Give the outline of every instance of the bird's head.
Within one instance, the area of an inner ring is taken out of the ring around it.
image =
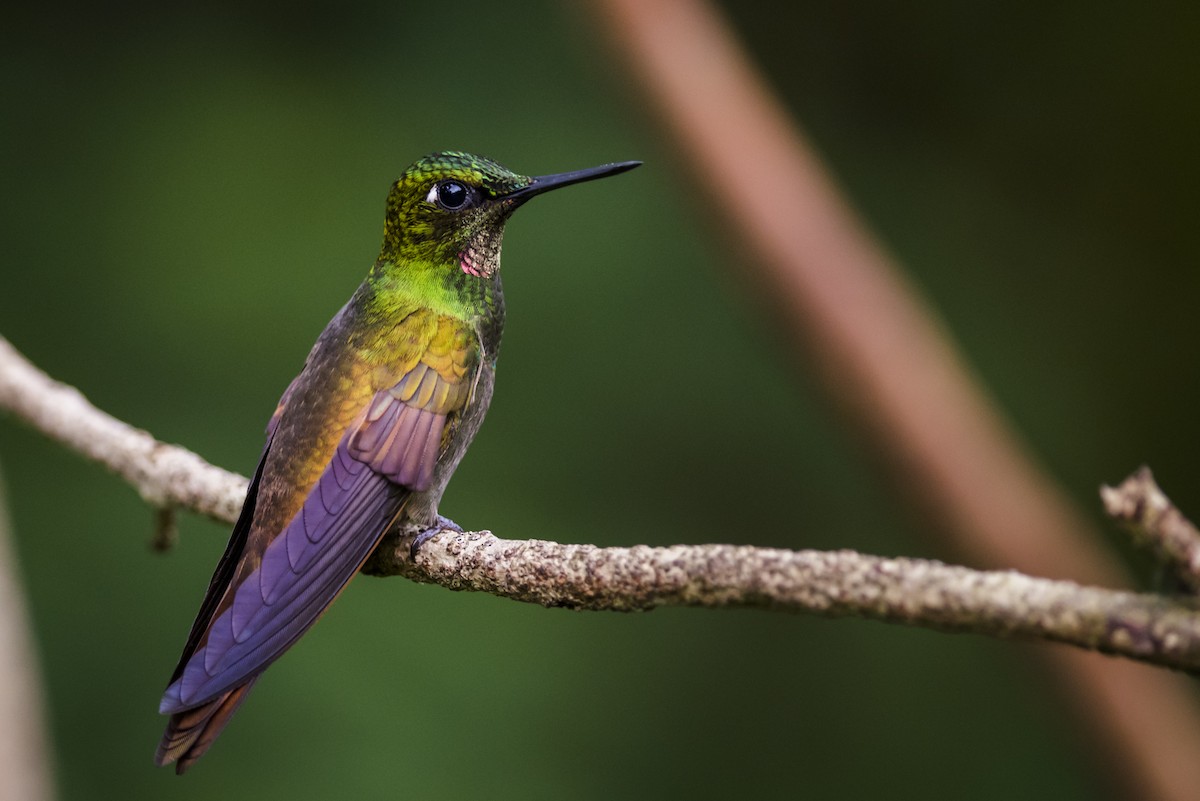
[[[533,196],[559,187],[623,172],[637,166],[641,162],[622,162],[574,172],[535,177],[520,175],[487,158],[461,152],[446,151],[429,155],[412,164],[393,185],[388,196],[382,256],[396,262],[410,261],[452,266],[470,275],[489,277],[499,268],[500,247],[505,223],[515,210]]]

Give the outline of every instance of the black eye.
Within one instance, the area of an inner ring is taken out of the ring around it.
[[[463,183],[453,180],[440,181],[436,186],[436,196],[438,204],[448,210],[458,210],[463,208],[467,205],[470,198],[470,191]]]

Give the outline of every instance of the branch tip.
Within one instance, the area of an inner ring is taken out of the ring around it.
[[[151,542],[151,549],[158,553],[165,553],[174,548],[178,541],[178,519],[177,508],[172,505],[166,505],[156,508],[154,518],[154,530]]]
[[[1155,554],[1192,593],[1200,593],[1200,532],[1179,510],[1157,484],[1151,470],[1146,466],[1141,466],[1116,487],[1102,486],[1100,493],[1106,513],[1130,532],[1137,543],[1151,549]]]

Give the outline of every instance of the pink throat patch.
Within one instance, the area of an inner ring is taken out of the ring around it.
[[[476,255],[473,248],[459,253],[460,267],[464,273],[477,277],[484,277],[484,270],[483,266],[476,263]]]

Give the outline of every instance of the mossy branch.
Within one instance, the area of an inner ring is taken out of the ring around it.
[[[849,551],[797,551],[717,544],[604,548],[533,540],[503,540],[487,532],[443,532],[427,541],[413,558],[404,536],[387,539],[368,566],[371,573],[403,576],[455,590],[481,591],[520,601],[585,610],[635,611],[664,606],[747,607],[835,616],[851,615],[942,630],[1050,640],[1181,670],[1200,671],[1200,614],[1191,602],[1164,596],[1118,591],[1032,577],[1011,571],[980,571],[926,560],[876,557]],[[72,450],[103,465],[127,481],[156,509],[184,508],[228,523],[234,522],[247,486],[246,478],[215,467],[182,447],[165,444],[95,408],[74,388],[52,380],[0,338],[0,407]]]

